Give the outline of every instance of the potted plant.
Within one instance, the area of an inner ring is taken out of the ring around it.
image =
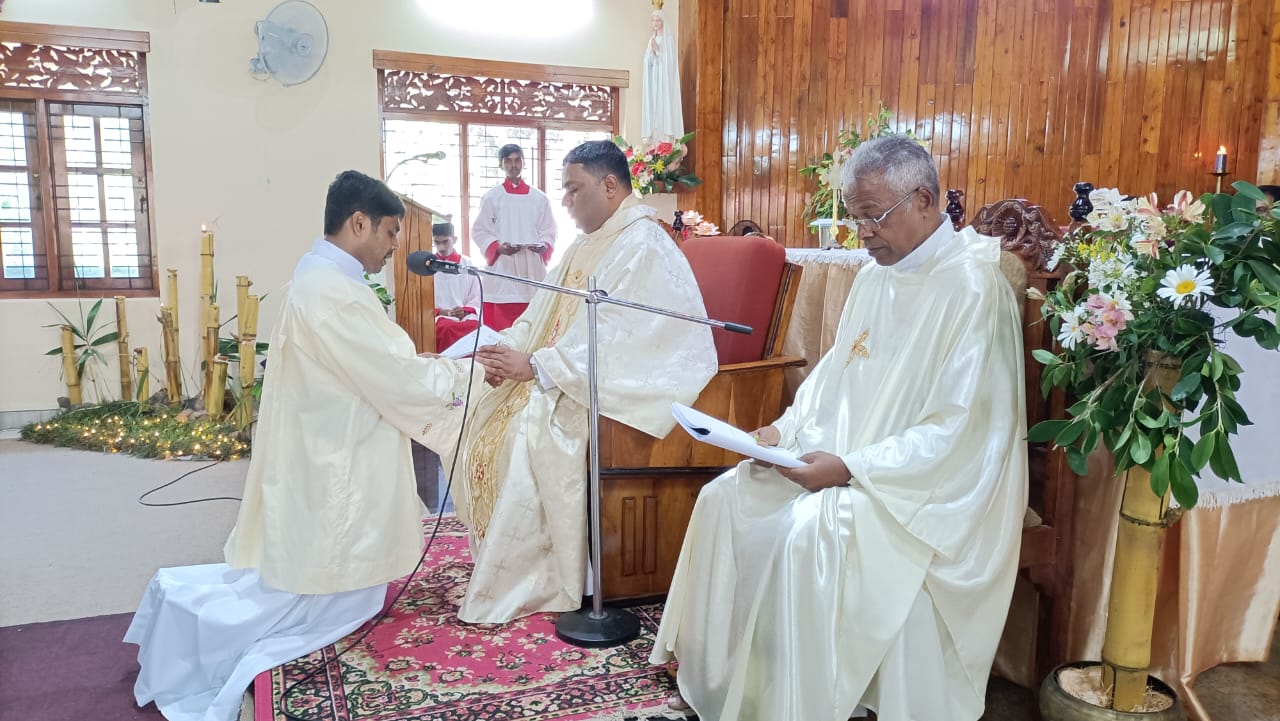
[[[1058,351],[1039,350],[1033,355],[1044,367],[1042,389],[1063,388],[1075,399],[1066,419],[1041,422],[1028,432],[1030,442],[1050,441],[1065,450],[1068,463],[1077,474],[1085,474],[1087,457],[1102,442],[1115,458],[1115,474],[1125,482],[1102,664],[1073,664],[1054,670],[1041,689],[1041,709],[1045,719],[1149,718],[1183,717],[1179,707],[1155,710],[1149,668],[1159,544],[1165,526],[1177,517],[1170,512],[1169,494],[1186,510],[1197,502],[1196,479],[1207,465],[1220,478],[1240,481],[1230,438],[1249,418],[1235,397],[1243,368],[1219,347],[1226,332],[1253,339],[1266,350],[1280,347],[1274,316],[1280,301],[1280,206],[1271,207],[1256,186],[1238,181],[1235,194],[1208,194],[1197,200],[1184,190],[1176,194],[1171,205],[1161,208],[1155,196],[1105,200],[1056,249],[1049,265],[1067,264],[1071,269],[1057,289],[1043,297],[1042,314],[1058,338]],[[1102,710],[1062,692],[1068,675],[1095,676]]]

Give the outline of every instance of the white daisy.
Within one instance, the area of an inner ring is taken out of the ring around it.
[[[1061,324],[1057,339],[1064,348],[1070,350],[1085,338],[1087,329],[1083,319],[1086,315],[1085,309],[1077,307],[1060,314]]]
[[[1189,303],[1193,299],[1213,293],[1213,286],[1207,270],[1198,271],[1191,265],[1185,264],[1167,272],[1161,282],[1161,287],[1157,291],[1158,296],[1172,301],[1176,305]]]
[[[1056,244],[1046,266],[1048,271],[1053,271],[1061,261],[1066,250],[1066,243],[1061,242]]]

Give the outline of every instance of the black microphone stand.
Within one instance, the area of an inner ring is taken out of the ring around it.
[[[597,391],[597,306],[602,303],[643,311],[744,334],[751,334],[754,330],[749,326],[711,319],[610,297],[606,291],[597,288],[595,276],[589,276],[585,291],[515,276],[482,268],[440,261],[429,255],[427,270],[432,273],[467,273],[501,278],[555,292],[582,298],[587,305],[588,341],[589,437],[589,522],[589,540],[593,586],[591,608],[561,614],[556,623],[556,635],[567,643],[583,647],[611,647],[628,641],[639,635],[640,619],[624,609],[603,607],[603,600],[600,536],[601,517],[600,510],[599,415]]]

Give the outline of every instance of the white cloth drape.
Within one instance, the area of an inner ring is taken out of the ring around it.
[[[162,569],[155,574],[123,640],[138,645],[140,672],[133,691],[139,707],[153,700],[168,721],[232,721],[238,717],[243,693],[257,674],[338,641],[378,613],[385,600],[386,584],[360,590],[321,595],[299,595],[274,589],[262,582],[256,571],[230,568],[225,563]]]

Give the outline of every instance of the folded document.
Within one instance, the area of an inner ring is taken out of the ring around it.
[[[672,403],[672,414],[679,424],[696,440],[781,467],[794,468],[808,465],[789,451],[777,447],[760,445],[752,435],[711,416],[684,405]]]
[[[476,348],[496,344],[501,338],[500,334],[487,326],[481,325],[457,341],[448,348],[440,352],[440,356],[452,359],[459,359],[472,355]],[[477,346],[477,334],[479,337]]]

